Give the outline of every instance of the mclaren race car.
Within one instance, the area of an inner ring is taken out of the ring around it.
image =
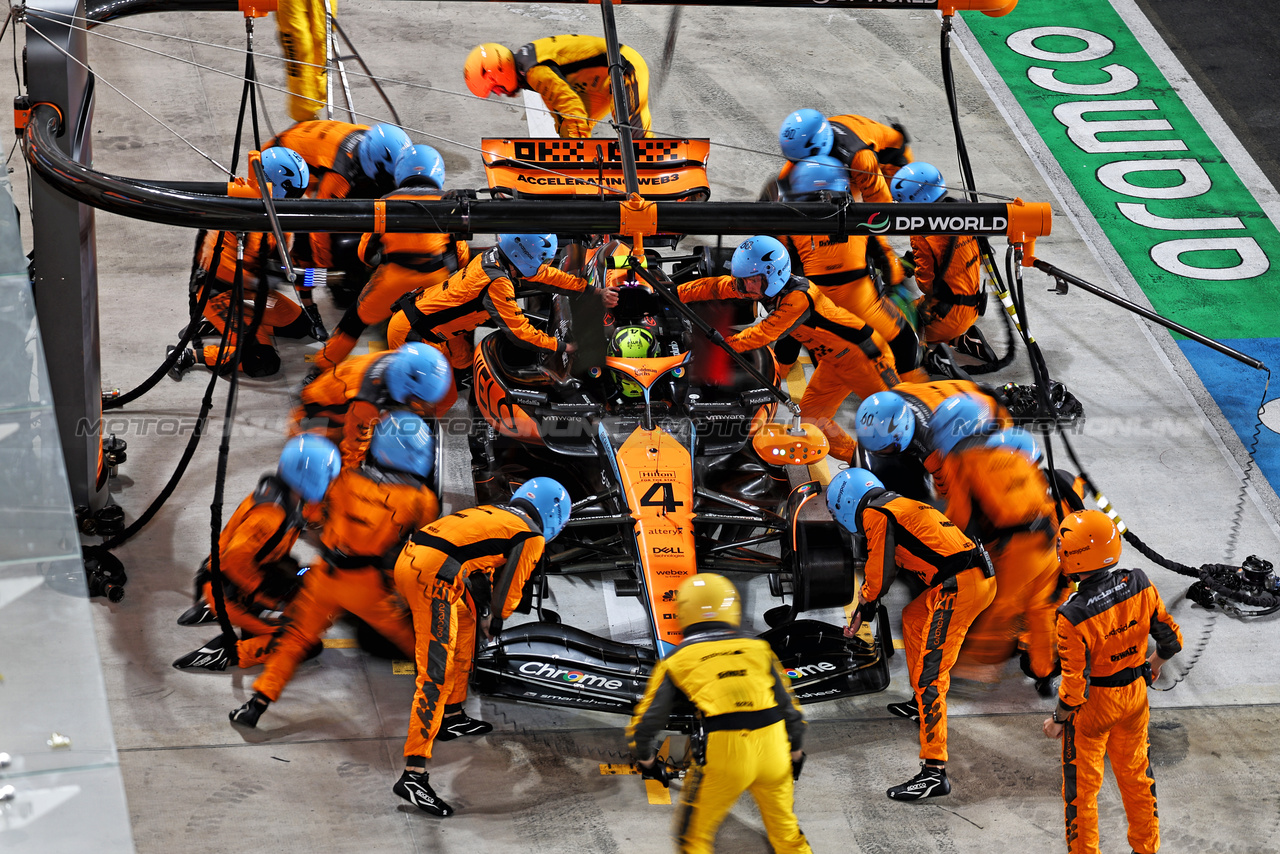
[[[627,269],[599,272],[619,287],[618,305],[605,310],[595,298],[533,293],[527,297],[526,315],[548,332],[578,345],[573,356],[538,357],[498,333],[482,339],[475,351],[471,448],[476,502],[503,502],[527,478],[544,474],[563,482],[574,501],[572,517],[529,584],[524,605],[535,619],[509,627],[479,651],[473,675],[482,693],[542,703],[628,713],[641,696],[652,666],[682,640],[673,602],[681,581],[699,571],[719,571],[743,584],[749,575],[765,575],[771,593],[786,602],[765,614],[770,627],[764,633],[786,669],[802,703],[880,691],[889,683],[887,656],[892,654],[885,615],[854,639],[846,639],[839,625],[799,617],[806,611],[844,606],[855,596],[854,557],[842,531],[825,516],[820,487],[806,469],[826,456],[826,438],[811,425],[774,423],[779,401],[791,402],[777,387],[780,372],[770,349],[737,355],[717,341],[716,323],[679,302],[663,266],[683,265],[682,276],[707,268],[714,253],[668,258],[621,248]],[[646,614],[645,638],[622,641],[565,624],[545,605],[549,591],[572,576],[597,579],[619,596],[637,596]],[[612,244],[587,267],[607,268],[619,245]]]

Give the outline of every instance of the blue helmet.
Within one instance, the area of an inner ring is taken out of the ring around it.
[[[554,257],[558,248],[557,236],[553,233],[546,234],[498,234],[498,247],[507,260],[514,266],[521,275],[527,277],[535,275],[543,264],[549,263]]]
[[[937,408],[930,420],[930,436],[933,446],[943,455],[950,453],[959,442],[965,438],[986,433],[993,422],[988,408],[976,398],[967,394],[957,394],[949,397]]]
[[[1042,451],[1038,446],[1033,435],[1025,429],[1017,427],[1010,427],[991,435],[986,443],[988,447],[1006,448],[1022,454],[1034,464],[1039,464],[1043,457]]]
[[[915,435],[916,418],[906,400],[900,395],[891,391],[873,393],[861,402],[855,418],[855,428],[858,442],[866,450],[873,453],[900,453],[906,450]]]
[[[424,180],[435,185],[436,189],[443,189],[445,180],[445,167],[442,157],[436,149],[428,145],[418,144],[402,151],[394,166],[394,178],[397,186],[404,186],[407,181],[414,179]]]
[[[826,490],[826,498],[829,510],[836,521],[852,533],[860,533],[859,516],[858,510],[864,498],[874,489],[883,489],[884,485],[876,475],[864,468],[851,468],[840,472],[832,478]]]
[[[931,203],[937,201],[947,194],[944,178],[935,166],[924,162],[913,162],[899,169],[889,182],[889,188],[894,200],[903,203]]]
[[[277,146],[265,149],[261,153],[261,163],[268,182],[272,185],[272,198],[296,198],[301,196],[309,184],[309,166],[299,153],[290,148]]]
[[[434,466],[436,446],[436,440],[427,423],[418,415],[405,411],[392,411],[383,416],[375,426],[370,442],[369,454],[383,468],[410,473],[424,479],[429,476]]]
[[[782,153],[788,160],[797,161],[810,157],[830,154],[834,141],[834,134],[828,120],[817,110],[805,108],[796,111],[787,116],[779,129],[779,143]]]
[[[413,146],[406,133],[397,126],[388,124],[377,124],[367,130],[357,146],[356,155],[360,167],[365,176],[381,183],[388,183],[393,180],[395,165],[402,152]]]
[[[828,155],[821,155],[802,160],[796,163],[786,178],[786,198],[794,198],[825,191],[836,193],[848,193],[850,189],[848,168],[837,159]]]
[[[572,504],[569,494],[561,483],[549,477],[535,477],[518,487],[513,494],[512,503],[517,505],[524,504],[534,510],[541,526],[544,539],[549,542],[557,536],[564,527],[570,516]]]
[[[765,275],[765,284],[762,294],[766,297],[776,296],[784,287],[791,275],[791,259],[786,249],[780,241],[770,236],[756,236],[743,241],[736,249],[731,259],[731,273],[735,278],[742,279],[757,275]]]
[[[312,434],[303,434],[289,440],[283,448],[278,467],[278,477],[292,490],[298,493],[306,503],[314,503],[322,500],[330,484],[339,474],[341,467],[341,457],[338,447],[331,441],[323,436]]]
[[[415,399],[428,403],[436,403],[445,396],[452,381],[452,371],[448,362],[439,350],[425,343],[413,342],[404,345],[386,358],[387,364],[382,376],[384,384],[392,399],[399,403],[406,404]]]

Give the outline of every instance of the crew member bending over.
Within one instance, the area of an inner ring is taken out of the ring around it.
[[[744,790],[750,791],[759,809],[773,852],[812,852],[794,814],[793,784],[804,764],[803,741],[807,725],[782,667],[768,642],[742,633],[740,596],[730,581],[714,573],[698,573],[686,579],[677,591],[676,612],[685,640],[655,666],[643,696],[627,729],[628,744],[642,775],[669,785],[672,773],[655,757],[654,742],[679,701],[687,701],[697,709],[704,743],[684,782],[675,821],[677,849],[682,854],[711,854],[717,829]]]
[[[870,620],[900,567],[914,573],[928,587],[905,607],[902,614],[904,646],[914,695],[910,701],[889,705],[890,713],[919,721],[921,771],[915,777],[886,791],[893,800],[910,801],[949,794],[951,787],[945,771],[948,758],[946,704],[951,672],[969,626],[995,596],[994,570],[985,551],[959,531],[954,524],[934,508],[887,491],[876,477],[866,469],[852,468],[838,473],[827,486],[827,502],[834,518],[853,535],[863,534],[866,544],[865,576],[850,625],[844,634],[851,638],[866,620]]]
[[[548,37],[526,44],[513,53],[502,44],[488,43],[477,46],[468,55],[464,68],[464,79],[471,92],[478,97],[486,98],[492,93],[514,97],[521,89],[530,89],[538,93],[551,112],[558,136],[566,139],[589,138],[596,122],[613,111],[614,103],[605,38],[573,34]],[[640,54],[626,45],[619,45],[629,114],[625,118],[634,138],[650,136],[651,118],[648,103],[648,68]]]

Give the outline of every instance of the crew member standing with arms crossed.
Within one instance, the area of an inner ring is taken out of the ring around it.
[[[1079,584],[1077,592],[1058,609],[1057,634],[1063,674],[1054,715],[1043,722],[1045,736],[1062,740],[1063,796],[1067,848],[1070,854],[1098,854],[1097,796],[1102,782],[1105,759],[1109,758],[1120,790],[1128,823],[1128,841],[1135,854],[1155,854],[1160,842],[1154,778],[1148,757],[1150,712],[1146,688],[1159,677],[1162,665],[1182,649],[1181,630],[1168,614],[1157,590],[1141,570],[1117,568],[1122,546],[1120,532],[1102,511],[1086,510],[1069,515],[1059,524],[1056,544],[1062,573]],[[1157,641],[1155,651],[1147,655],[1148,634]]]

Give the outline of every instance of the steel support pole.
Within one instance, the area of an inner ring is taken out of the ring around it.
[[[35,265],[34,293],[62,447],[74,504],[95,511],[107,503],[106,470],[101,464],[101,391],[95,210],[55,190],[34,170],[31,179],[32,231]],[[84,7],[81,0],[47,0],[41,8],[53,14],[29,16],[27,24],[52,42],[29,35],[25,50],[25,83],[32,103],[54,103],[64,116],[63,131],[54,143],[73,160],[86,165],[92,161],[91,140],[94,83],[87,67]],[[74,20],[75,29],[62,22]],[[71,56],[57,51],[55,43]]]

